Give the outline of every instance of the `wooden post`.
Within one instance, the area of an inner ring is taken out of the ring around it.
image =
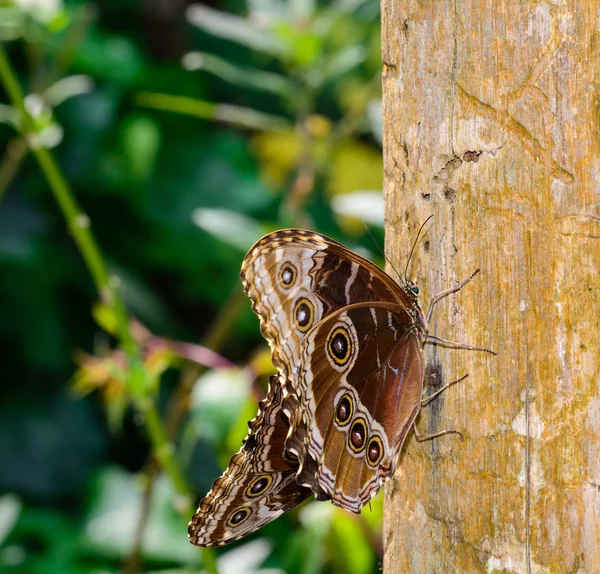
[[[445,392],[437,402],[423,410],[416,424],[422,433],[455,427],[465,434],[465,442],[451,435],[423,444],[407,440],[395,478],[387,487],[384,532],[386,573],[514,572],[519,573],[600,573],[600,6],[597,0],[526,2],[519,0],[455,1],[382,0],[383,90],[387,255],[402,270],[419,225],[433,212],[434,218],[417,246],[411,268],[413,278],[420,262],[423,306],[430,296],[481,268],[481,274],[460,293],[439,304],[429,331],[453,340],[493,347],[499,356],[427,346],[428,373],[446,382],[469,372],[470,378]]]

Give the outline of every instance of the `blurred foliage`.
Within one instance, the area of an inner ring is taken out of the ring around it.
[[[225,0],[202,5],[182,0],[0,0],[0,41],[26,97],[15,103],[3,75],[0,109],[0,344],[3,353],[0,395],[0,571],[9,573],[178,572],[376,572],[380,561],[381,496],[358,517],[325,503],[308,502],[242,541],[213,553],[198,550],[187,542],[186,528],[194,502],[207,491],[239,446],[274,367],[237,277],[246,249],[265,232],[288,226],[308,227],[330,235],[377,260],[377,250],[363,227],[363,219],[381,245],[383,237],[379,17],[377,0],[247,0]],[[104,287],[85,267],[79,238],[90,239],[92,231],[100,247],[97,264],[109,267],[110,281]],[[83,211],[66,222],[52,192],[62,180]],[[119,322],[119,295],[133,318],[125,328]],[[43,168],[43,161],[57,167],[54,179]]]

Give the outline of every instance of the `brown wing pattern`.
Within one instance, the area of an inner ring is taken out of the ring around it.
[[[188,535],[191,542],[198,546],[207,547],[224,545],[247,535],[281,515],[304,500],[312,493],[310,489],[300,486],[296,480],[298,461],[283,457],[284,445],[289,427],[289,421],[281,409],[282,385],[272,375],[267,397],[259,403],[259,413],[249,424],[249,432],[240,451],[233,456],[225,473],[215,481],[209,493],[200,501],[198,509],[188,526]]]
[[[233,456],[225,473],[217,479],[189,524],[190,541],[199,546],[217,546],[239,539],[279,516],[314,493],[318,499],[331,499],[335,504],[357,512],[378,491],[384,479],[393,473],[400,448],[420,406],[423,372],[421,352],[423,317],[413,297],[375,265],[331,239],[309,231],[290,229],[272,233],[259,240],[248,252],[242,265],[241,276],[245,290],[260,321],[261,330],[272,349],[273,362],[280,375],[271,377],[268,395],[259,405],[259,413],[249,424],[250,430],[239,453]]]
[[[423,368],[420,337],[411,315],[404,307],[392,304],[371,302],[350,306],[333,313],[314,327],[307,335],[302,346],[301,376],[298,392],[306,433],[298,481],[316,492],[322,491],[321,498],[331,498],[335,504],[356,512],[378,491],[384,480],[393,474],[402,444],[420,408],[423,379]]]
[[[250,249],[242,264],[241,277],[246,294],[250,297],[253,309],[260,319],[261,331],[272,348],[274,364],[286,380],[295,385],[300,357],[300,342],[311,327],[331,313],[353,303],[372,301],[385,301],[410,306],[411,301],[398,284],[374,264],[327,237],[313,232],[297,229],[289,229],[271,233],[260,240]]]

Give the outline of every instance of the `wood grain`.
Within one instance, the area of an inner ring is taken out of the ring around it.
[[[423,300],[481,268],[481,274],[459,294],[439,304],[429,331],[447,338],[495,348],[499,356],[429,346],[427,353],[430,374],[446,382],[469,372],[470,377],[423,411],[417,423],[421,433],[456,427],[466,435],[464,443],[452,435],[427,443],[407,442],[398,472],[386,491],[384,572],[419,573],[477,572],[600,573],[600,279],[600,15],[598,1],[450,1],[382,0],[384,141],[387,253],[396,266],[402,268],[419,225],[433,212],[434,219],[418,245],[411,267],[413,277],[420,263]]]

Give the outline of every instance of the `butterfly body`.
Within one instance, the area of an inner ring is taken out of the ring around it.
[[[259,240],[248,252],[242,266],[241,276],[244,288],[260,321],[261,331],[271,347],[278,376],[272,377],[268,397],[263,401],[240,453],[234,456],[226,473],[217,480],[190,523],[190,541],[203,546],[225,543],[245,535],[263,524],[266,512],[274,518],[311,494],[358,513],[394,472],[402,445],[420,409],[424,374],[423,349],[427,332],[426,320],[418,304],[414,285],[400,285],[374,264],[327,237],[308,231],[292,229],[272,233]],[[249,503],[243,495],[249,484],[264,471],[270,485],[261,496],[267,510],[261,510],[258,497]]]

